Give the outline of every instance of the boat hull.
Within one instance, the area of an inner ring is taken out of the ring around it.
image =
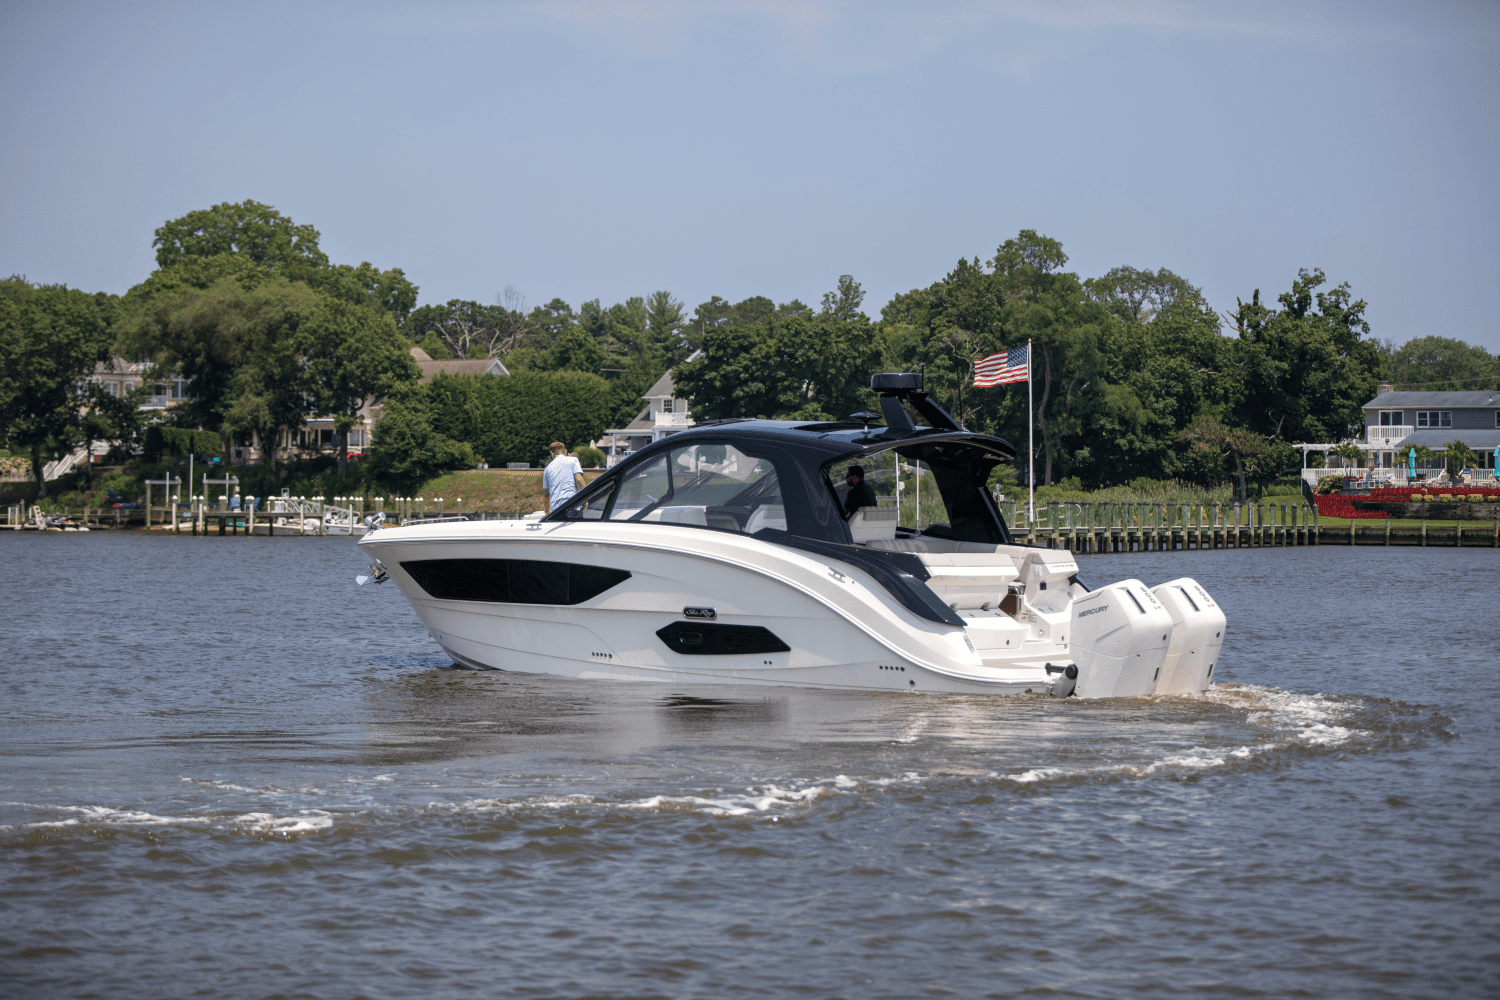
[[[970,628],[920,619],[860,569],[748,537],[666,525],[593,525],[574,523],[479,522],[380,530],[359,543],[384,565],[435,639],[455,663],[466,666],[572,677],[685,684],[765,685],[914,692],[1044,694],[1069,657],[1066,644],[1041,640],[996,611]],[[429,594],[401,564],[412,561],[476,559],[558,562],[629,572],[629,580],[573,606],[444,599]],[[693,655],[672,647],[657,633],[677,622],[703,621],[688,615],[711,614],[714,625],[767,630],[786,648],[782,651]]]

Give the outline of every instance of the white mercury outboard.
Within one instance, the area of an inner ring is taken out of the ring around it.
[[[1075,599],[1072,604],[1070,647],[1077,672],[1074,693],[1082,698],[1146,696],[1154,692],[1169,651],[1174,622],[1170,613],[1142,582],[1132,579],[1114,583]]]
[[[1213,682],[1213,673],[1222,646],[1227,617],[1203,588],[1190,578],[1181,578],[1160,585],[1151,591],[1173,620],[1170,645],[1155,688],[1157,694],[1193,693],[1204,690]]]

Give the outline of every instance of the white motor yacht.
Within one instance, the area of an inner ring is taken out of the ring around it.
[[[1089,590],[1071,553],[1016,544],[986,484],[996,464],[1015,461],[1015,450],[1001,438],[968,432],[924,393],[920,374],[888,373],[873,377],[886,423],[872,426],[875,413],[837,424],[743,419],[705,423],[643,448],[541,520],[418,523],[372,531],[363,539],[376,581],[395,580],[444,652],[460,666],[596,679],[928,692],[1126,696],[1200,691],[1212,684],[1226,619],[1207,591],[1187,577],[1151,587],[1132,579]],[[864,470],[857,510],[844,483],[850,466]]]

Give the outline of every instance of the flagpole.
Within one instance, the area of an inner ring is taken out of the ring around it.
[[[1028,412],[1028,524],[1034,523],[1035,512],[1034,497],[1034,485],[1035,481],[1034,472],[1034,409],[1030,359],[1031,355],[1031,341],[1028,341],[1027,356]]]

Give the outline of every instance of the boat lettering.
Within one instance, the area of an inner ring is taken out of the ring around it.
[[[1110,605],[1106,604],[1080,612],[1078,616],[1080,618],[1105,611],[1106,611]]]
[[[688,618],[708,620],[714,620],[717,616],[714,608],[700,607],[685,607],[683,610],[684,616]]]

